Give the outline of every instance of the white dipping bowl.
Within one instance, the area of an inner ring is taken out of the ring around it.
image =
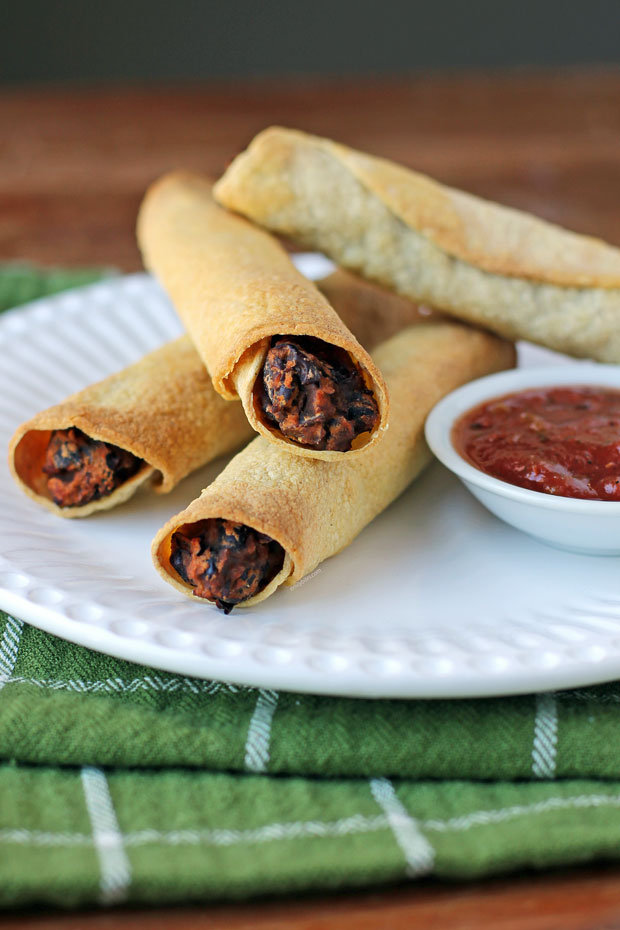
[[[516,369],[484,377],[469,383],[445,396],[432,410],[426,422],[426,439],[433,453],[446,467],[456,474],[476,498],[490,511],[505,522],[551,546],[582,554],[599,555],[620,555],[620,502],[576,499],[524,489],[484,473],[464,459],[452,444],[452,430],[456,421],[469,410],[489,400],[528,389],[559,385],[589,385],[620,388],[620,366],[582,363],[550,367]]]

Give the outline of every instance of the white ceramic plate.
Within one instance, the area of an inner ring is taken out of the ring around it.
[[[47,631],[102,652],[182,674],[274,688],[353,696],[452,697],[514,693],[579,685],[620,677],[620,559],[574,555],[549,548],[493,518],[439,463],[433,466],[347,549],[293,589],[282,589],[261,605],[225,616],[207,603],[185,599],[158,577],[150,563],[149,543],[157,528],[172,514],[183,508],[222,467],[221,461],[189,477],[167,497],[142,492],[126,505],[86,520],[59,520],[20,493],[12,482],[3,455],[0,467],[0,606]],[[158,286],[145,275],[133,275],[46,299],[0,317],[0,438],[4,448],[18,423],[77,389],[133,361],[180,331],[178,320]],[[522,364],[563,364],[561,356],[525,346]],[[313,278],[327,270],[317,255],[300,260],[302,269]]]

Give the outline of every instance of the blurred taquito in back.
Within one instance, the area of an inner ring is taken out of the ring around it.
[[[234,160],[213,191],[221,203],[270,230],[307,247],[320,250],[341,265],[415,300],[427,302],[458,318],[489,329],[509,339],[525,339],[571,355],[616,363],[620,362],[620,250],[600,240],[568,231],[531,215],[446,186],[402,166],[305,133],[276,127],[264,131]]]

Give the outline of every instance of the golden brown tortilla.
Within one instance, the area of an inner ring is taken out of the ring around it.
[[[156,492],[167,492],[191,471],[225,453],[230,452],[252,437],[253,432],[240,405],[228,403],[216,394],[202,362],[188,337],[184,336],[143,357],[140,361],[73,395],[62,402],[36,415],[18,428],[9,445],[9,464],[14,478],[25,493],[58,515],[65,517],[85,517],[98,510],[111,508],[128,499],[140,485],[150,482]],[[145,462],[139,472],[109,494],[82,506],[58,507],[51,498],[42,469],[51,431],[76,427],[93,439],[111,443],[129,451]]]
[[[19,427],[10,443],[9,462],[14,478],[24,492],[59,516],[83,517],[100,510],[112,508],[130,498],[141,485],[150,484],[159,494],[171,490],[185,475],[221,455],[234,450],[255,435],[239,402],[226,402],[215,391],[202,362],[188,336],[183,336],[146,356],[138,362],[40,413]],[[144,465],[138,473],[108,495],[82,506],[58,507],[51,498],[42,468],[51,431],[77,427],[90,437],[117,445],[144,460]],[[369,347],[406,325],[428,319],[430,311],[343,272],[337,271],[317,283],[358,339]]]
[[[317,286],[337,312],[340,317],[364,348],[370,351],[381,342],[385,341],[408,326],[420,323],[435,322],[446,317],[438,311],[428,305],[420,304],[361,278],[349,272],[339,269],[328,276],[316,282]]]
[[[372,360],[319,290],[296,269],[287,254],[270,235],[222,209],[212,199],[210,181],[200,176],[174,172],[157,181],[147,192],[138,217],[138,238],[146,267],[154,272],[170,296],[210,374],[216,391],[227,399],[240,398],[252,427],[268,439],[301,456],[337,460],[343,455],[359,455],[382,435],[387,419],[388,404],[383,377]],[[273,336],[310,336],[345,350],[361,372],[378,405],[380,420],[373,432],[360,435],[347,453],[306,448],[288,439],[268,423],[259,404],[257,382]]]
[[[597,239],[576,234],[527,214],[451,189],[404,167],[301,132],[273,127],[258,135],[247,150],[236,158],[213,190],[218,201],[267,228],[327,254],[339,264],[415,300],[427,302],[448,313],[512,339],[523,338],[562,352],[609,362],[620,362],[620,250]]]
[[[409,327],[380,346],[373,357],[385,375],[391,395],[390,425],[383,440],[362,456],[344,457],[335,462],[289,455],[285,449],[258,437],[237,455],[209,487],[183,511],[171,518],[155,537],[152,547],[153,561],[163,578],[184,594],[192,596],[192,587],[185,583],[170,564],[171,538],[173,532],[191,530],[192,525],[207,518],[220,518],[248,525],[277,541],[286,552],[281,572],[261,591],[238,606],[249,606],[266,598],[282,584],[292,585],[312,571],[320,562],[347,546],[375,516],[400,494],[431,458],[422,433],[427,413],[442,396],[470,379],[514,365],[514,346],[490,335],[456,323],[437,322]]]

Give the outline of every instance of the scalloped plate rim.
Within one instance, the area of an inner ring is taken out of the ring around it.
[[[440,653],[432,671],[420,671],[421,659],[408,663],[394,653],[377,653],[376,648],[382,641],[380,628],[362,631],[361,639],[346,631],[324,636],[323,646],[279,644],[260,638],[271,622],[267,606],[260,614],[248,610],[239,628],[248,635],[216,636],[211,654],[195,649],[196,642],[203,642],[206,634],[177,629],[178,640],[189,637],[184,646],[163,645],[152,636],[162,630],[149,627],[149,621],[131,613],[120,601],[111,607],[96,607],[96,598],[67,594],[61,582],[56,586],[0,551],[0,607],[42,629],[95,650],[174,673],[247,685],[313,693],[369,697],[465,697],[520,693],[593,684],[620,676],[620,600],[585,609],[585,615],[599,611],[611,624],[618,613],[618,633],[596,634],[576,651],[572,645],[545,651],[551,662],[538,668],[527,666],[528,650],[524,647],[516,659],[486,652],[486,667],[457,662],[448,672],[442,671]],[[92,313],[126,301],[147,305],[158,288],[148,276],[141,273],[105,280],[6,312],[0,319],[0,343],[9,341],[34,322],[41,326],[54,314],[55,328],[71,327],[74,316],[90,306]],[[15,492],[10,504],[29,524],[40,525],[45,538],[46,517],[55,520],[55,530],[63,523]],[[155,600],[166,602],[165,584],[155,576],[145,584]],[[343,643],[352,642],[359,653],[349,664],[343,656]],[[84,616],[75,620],[58,607],[65,599]],[[300,258],[301,266],[311,277],[317,257]],[[343,642],[330,650],[330,636]],[[221,626],[219,614],[206,625]],[[444,478],[436,475],[428,479],[430,486]],[[375,637],[374,644],[362,643],[363,636]],[[49,597],[50,603],[37,603],[36,597]],[[169,636],[176,630],[174,624],[163,631]],[[458,629],[459,636],[467,641],[468,632]],[[0,536],[7,527],[0,516]],[[148,498],[142,497],[140,506],[148,507]],[[146,624],[150,636],[139,635]],[[0,477],[0,492],[8,490]],[[11,586],[6,578],[16,575]],[[310,642],[314,632],[304,634]],[[376,532],[372,527],[362,535]],[[0,372],[0,398],[3,376]]]

